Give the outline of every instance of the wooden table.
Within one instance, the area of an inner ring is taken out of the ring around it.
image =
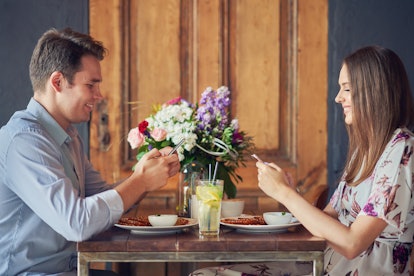
[[[236,231],[222,226],[219,236],[214,238],[203,238],[199,236],[197,228],[187,228],[180,233],[164,235],[142,235],[131,233],[130,231],[114,227],[86,241],[78,243],[77,247],[78,253],[78,275],[88,275],[89,266],[90,262],[245,262],[285,260],[302,261],[313,261],[313,275],[323,275],[324,250],[326,246],[326,241],[312,236],[307,230],[300,226],[283,233],[249,233]]]

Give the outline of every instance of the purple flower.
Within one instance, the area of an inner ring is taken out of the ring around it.
[[[227,87],[222,86],[216,91],[209,87],[203,92],[200,101],[200,105],[197,111],[196,117],[199,122],[198,127],[199,130],[208,131],[214,130],[219,137],[229,122],[227,109],[231,103],[230,97],[229,99],[230,92]]]

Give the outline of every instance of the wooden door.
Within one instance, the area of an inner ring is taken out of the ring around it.
[[[91,124],[91,160],[108,181],[115,181],[130,174],[134,154],[128,147],[126,140],[128,130],[150,114],[152,105],[164,102],[179,95],[192,102],[196,102],[207,85],[216,88],[224,84],[230,88],[232,101],[231,114],[239,119],[240,127],[254,137],[257,153],[265,159],[279,164],[293,175],[308,200],[313,202],[326,185],[327,129],[327,0],[308,1],[304,0],[90,0],[90,33],[108,48],[109,53],[102,63],[103,82],[100,88],[105,98],[94,113]],[[275,203],[266,197],[257,187],[257,172],[253,160],[238,171],[245,181],[237,184],[238,197],[244,197],[256,208],[269,203],[275,209]],[[146,198],[153,206],[157,201],[173,208],[176,179],[172,179],[161,191],[153,193]]]

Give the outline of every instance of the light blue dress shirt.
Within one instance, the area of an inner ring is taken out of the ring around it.
[[[69,271],[75,272],[77,263],[76,252],[76,242],[84,240],[108,228],[118,221],[123,211],[123,204],[119,194],[101,178],[100,174],[92,167],[84,152],[81,139],[73,125],[66,130],[62,129],[46,110],[35,100],[31,99],[26,110],[16,112],[5,126],[0,129],[0,275],[66,275]]]

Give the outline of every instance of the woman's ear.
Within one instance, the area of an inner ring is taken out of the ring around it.
[[[52,73],[49,79],[49,82],[50,84],[56,92],[61,92],[63,88],[63,86],[64,78],[62,73],[58,71],[56,71]]]

